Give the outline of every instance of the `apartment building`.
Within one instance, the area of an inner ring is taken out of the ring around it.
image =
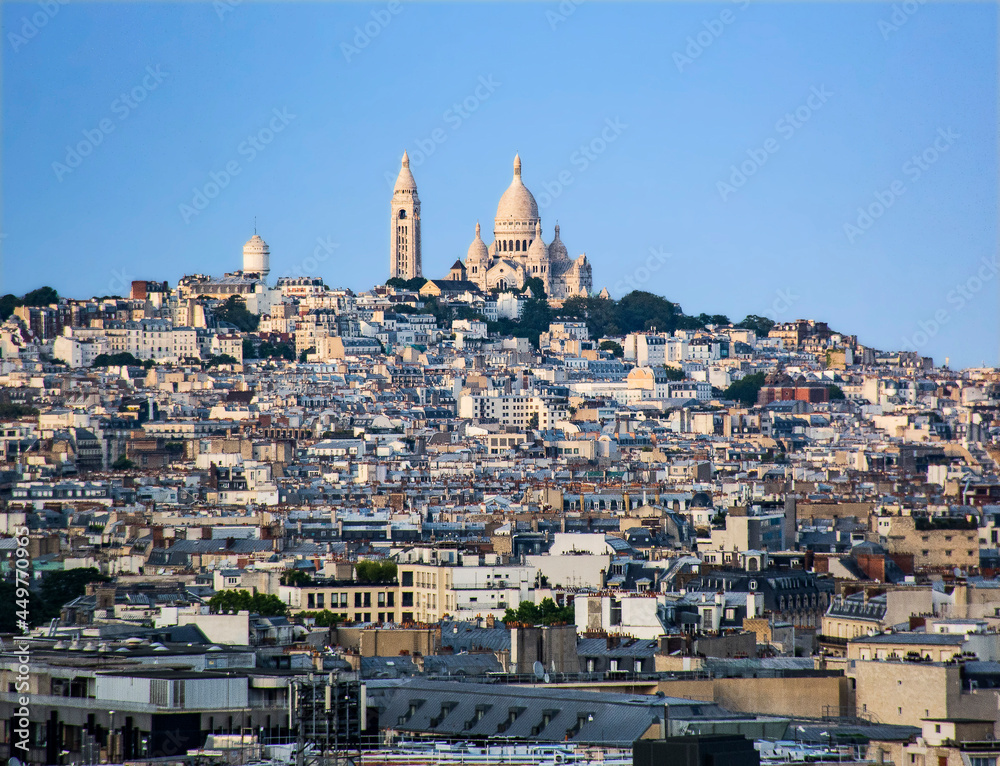
[[[315,579],[310,583],[299,585],[280,585],[278,596],[288,605],[292,613],[329,610],[343,620],[368,623],[411,622],[402,613],[398,583],[371,584],[354,581]]]

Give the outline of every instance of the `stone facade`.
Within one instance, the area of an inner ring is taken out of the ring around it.
[[[550,299],[561,300],[574,296],[587,296],[592,288],[591,267],[585,254],[570,260],[567,249],[561,240],[559,226],[555,226],[554,238],[548,245],[544,244],[537,202],[521,180],[521,159],[515,155],[513,180],[499,202],[494,225],[494,242],[488,246],[482,239],[480,225],[476,223],[476,235],[469,248],[465,262],[466,277],[485,291],[506,289],[511,287],[522,288],[527,280],[536,277],[542,281],[546,294]]]
[[[420,224],[420,203],[414,178],[409,168],[409,158],[404,150],[401,168],[395,184],[391,203],[390,240],[390,275],[395,278],[410,279],[422,276],[422,266]]]

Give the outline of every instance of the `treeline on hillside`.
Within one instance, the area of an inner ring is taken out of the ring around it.
[[[726,315],[702,313],[696,316],[685,315],[680,305],[646,291],[632,291],[618,300],[596,297],[575,297],[567,299],[560,309],[552,309],[545,300],[537,298],[529,299],[519,321],[504,319],[490,323],[490,332],[529,338],[537,348],[539,334],[548,331],[549,322],[574,319],[585,321],[592,338],[626,335],[630,333],[647,331],[668,332],[689,329],[700,329],[710,325],[731,325],[730,319]],[[754,330],[759,335],[766,335],[774,324],[770,319],[750,314],[735,327]]]
[[[7,320],[13,313],[15,308],[22,306],[46,306],[59,302],[59,296],[56,290],[48,286],[43,286],[20,297],[10,294],[3,295],[0,299],[0,321]]]

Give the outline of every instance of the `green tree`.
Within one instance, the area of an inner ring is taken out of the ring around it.
[[[428,280],[422,277],[416,277],[408,280],[397,277],[392,277],[385,282],[386,286],[415,292],[420,290]]]
[[[339,622],[343,621],[343,617],[329,610],[326,609],[318,611],[304,611],[296,613],[294,619],[301,624],[305,618],[312,618],[316,627],[335,627]]]
[[[685,374],[682,368],[676,368],[668,365],[664,365],[665,374],[668,381],[681,381],[685,379]]]
[[[95,568],[79,568],[67,570],[50,572],[44,576],[39,589],[40,600],[46,619],[52,619],[59,616],[62,607],[68,602],[85,594],[87,584],[94,582],[109,582],[111,578],[102,574]]]
[[[243,332],[253,332],[257,330],[260,317],[247,310],[245,303],[240,297],[232,295],[222,305],[215,310],[215,315],[218,320],[235,326]]]
[[[10,293],[0,297],[0,321],[4,321],[9,318],[17,307],[23,305],[21,299]]]
[[[211,597],[208,603],[210,610],[214,613],[234,612],[245,611],[265,617],[288,616],[288,606],[275,595],[258,593],[251,595],[247,590],[224,590],[218,592]]]
[[[391,583],[395,581],[397,577],[397,564],[393,561],[381,561],[363,560],[356,563],[355,570],[358,581],[364,583]]]
[[[316,347],[312,346],[308,348],[303,350],[299,356],[299,362],[303,363],[307,362],[308,355],[316,352]]]
[[[607,340],[601,342],[599,348],[603,351],[609,351],[616,357],[621,359],[624,355],[624,350],[622,346],[616,342]]]
[[[573,606],[569,605],[560,607],[550,598],[545,598],[537,605],[531,602],[524,601],[520,603],[517,609],[507,608],[503,620],[505,624],[518,623],[528,625],[544,625],[571,624],[575,622],[575,611]]]
[[[768,318],[752,314],[747,316],[739,323],[735,327],[754,331],[758,337],[766,337],[776,322]]]
[[[520,318],[512,332],[515,337],[527,337],[535,348],[539,348],[539,337],[541,333],[547,332],[553,317],[553,313],[546,300],[542,298],[531,298],[526,301]]]
[[[4,401],[0,403],[0,420],[15,420],[20,418],[37,416],[39,413],[38,409],[26,405]]]
[[[206,367],[213,367],[225,364],[227,365],[238,364],[238,360],[230,355],[226,354],[219,355],[212,355],[202,363]]]
[[[311,584],[313,580],[311,576],[306,572],[302,570],[292,569],[286,569],[281,576],[281,584],[288,586],[298,586]]]
[[[539,417],[537,412],[532,414],[529,418],[528,425],[528,429],[534,430],[539,428]]]
[[[748,375],[730,385],[723,394],[725,398],[739,401],[746,406],[752,406],[756,403],[759,392],[764,383],[765,377],[764,373],[755,373],[757,374]]]
[[[726,315],[716,314],[711,315],[703,313],[698,315],[697,320],[701,325],[719,325],[724,326],[732,324]]]
[[[827,388],[829,392],[829,398],[831,401],[840,400],[845,400],[846,397],[842,389],[838,386],[834,384],[829,384]]]
[[[547,298],[547,294],[544,288],[544,283],[542,279],[538,277],[531,277],[526,281],[522,290],[522,293],[526,293],[530,292],[535,298]]]
[[[135,468],[135,463],[128,459],[123,453],[111,466],[111,470],[130,470]]]
[[[101,354],[95,357],[91,367],[131,366],[144,366],[144,362],[128,352],[119,352],[114,354]]]
[[[672,303],[664,298],[645,291],[634,291],[622,297],[617,306],[618,321],[624,333],[645,331],[653,329],[662,332],[672,331],[677,328],[677,317],[679,312]]]
[[[44,286],[28,293],[22,299],[23,305],[30,306],[47,306],[53,304],[58,303],[59,299],[58,291],[48,286]]]

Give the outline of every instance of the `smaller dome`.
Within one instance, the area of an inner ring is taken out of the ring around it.
[[[480,260],[484,261],[489,259],[489,255],[487,247],[481,237],[481,227],[477,221],[475,232],[475,237],[468,250],[467,257],[467,262],[476,260]]]
[[[554,228],[554,238],[548,247],[548,251],[550,259],[564,261],[569,260],[568,250],[560,238],[560,228],[557,223]]]
[[[245,244],[243,249],[245,253],[254,253],[269,252],[269,248],[265,241],[258,235],[254,234]]]
[[[404,149],[404,153],[402,157],[401,168],[394,187],[394,192],[416,192],[416,182],[409,168],[409,160],[407,152]]]
[[[537,258],[544,261],[548,256],[548,249],[544,243],[542,236],[541,226],[540,222],[536,222],[534,237],[528,249],[528,256],[532,258]]]

